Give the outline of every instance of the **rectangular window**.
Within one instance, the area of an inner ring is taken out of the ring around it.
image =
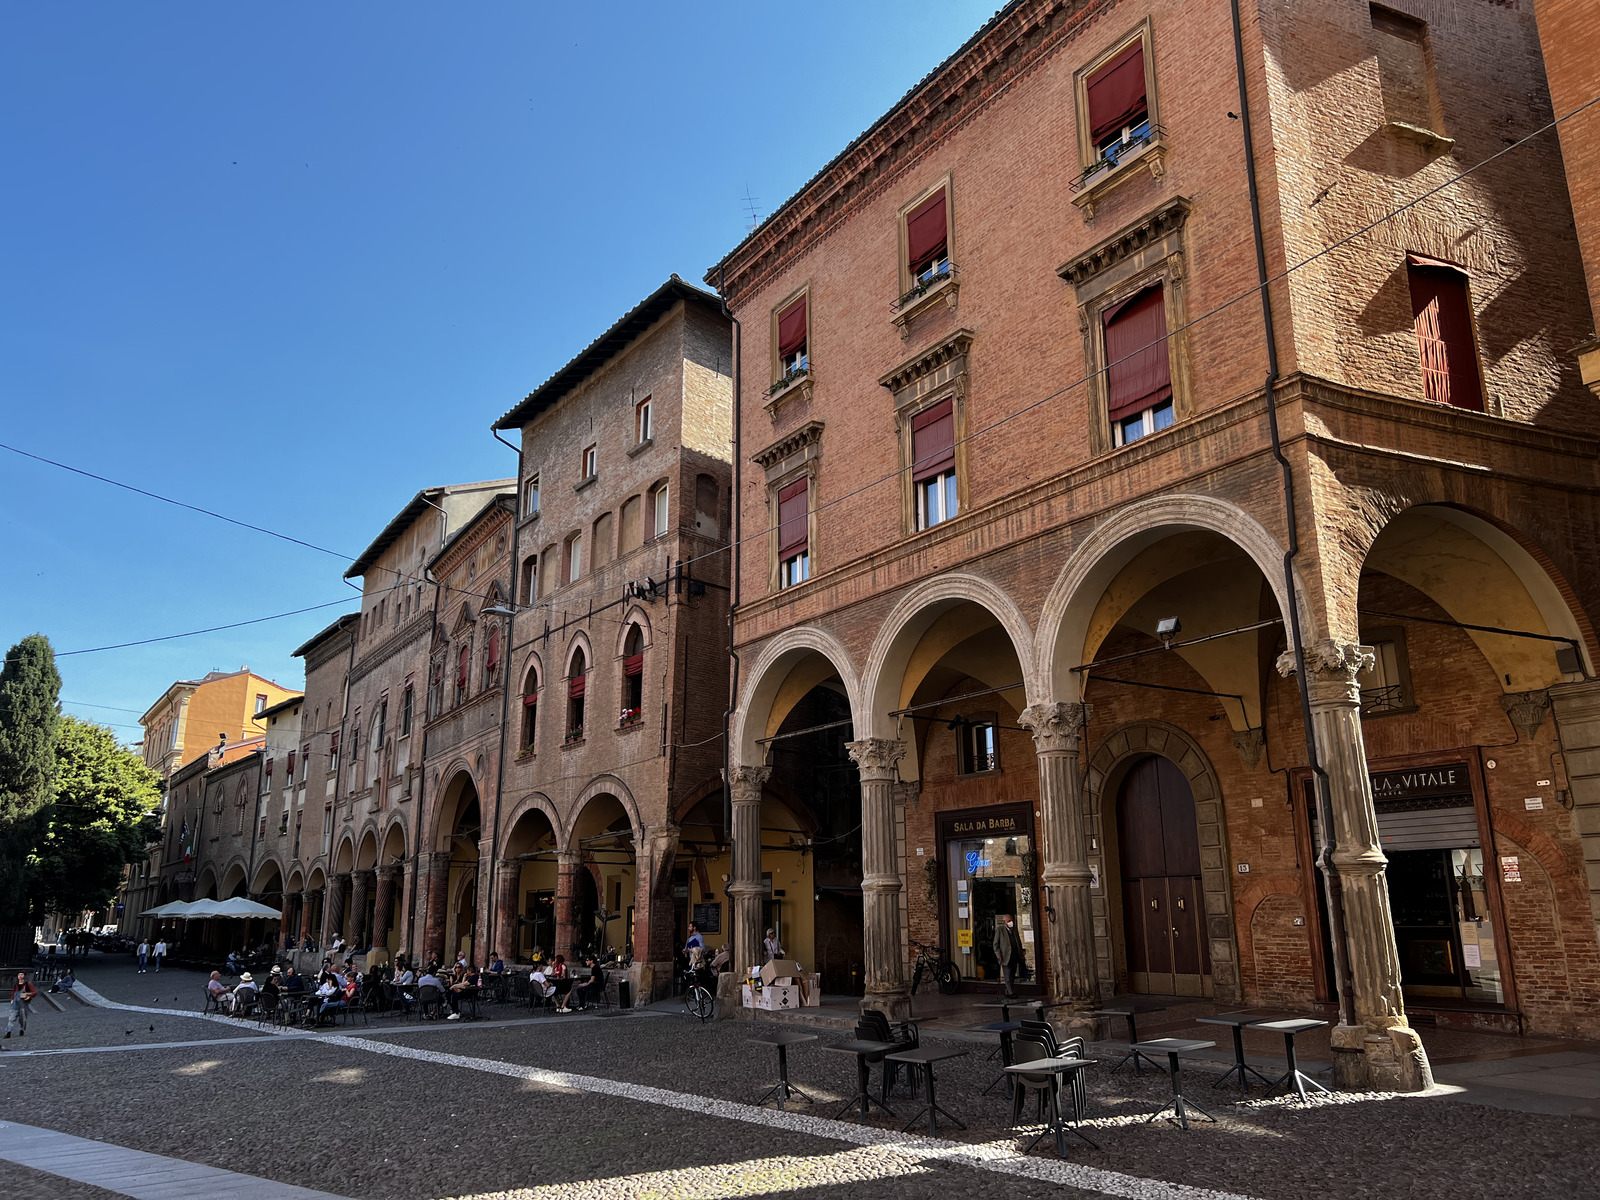
[[[780,382],[791,376],[798,375],[808,369],[808,342],[809,326],[808,295],[802,295],[776,314],[777,342],[777,377]]]
[[[402,706],[401,727],[401,737],[409,736],[412,724],[414,707],[414,688],[408,684],[404,689]]]
[[[259,715],[267,708],[268,697],[264,694],[257,694],[255,697],[255,714]]]
[[[271,781],[273,772],[274,762],[273,758],[267,758],[264,765],[265,790],[271,791]],[[289,773],[292,778],[292,764],[289,769]]]
[[[374,750],[381,750],[387,745],[387,698],[381,700],[376,732]]]
[[[667,484],[663,483],[656,488],[651,494],[653,517],[653,536],[659,537],[664,535],[668,532],[669,498],[669,489]]]
[[[636,404],[636,444],[642,444],[653,439],[653,426],[652,421],[651,398],[647,397]]]
[[[1395,626],[1362,630],[1362,640],[1374,653],[1374,665],[1358,675],[1362,718],[1389,713],[1414,711],[1416,704],[1413,694],[1404,630]]]
[[[954,517],[958,512],[957,479],[955,471],[953,401],[946,399],[917,414],[912,420],[912,476],[917,498],[917,528],[925,529]]]
[[[596,569],[612,561],[613,544],[613,518],[611,513],[605,513],[595,520],[593,528],[593,542],[591,550],[591,566]]]
[[[568,583],[575,582],[581,578],[582,564],[582,533],[575,533],[568,538],[565,549],[566,559],[566,577]]]
[[[582,451],[582,468],[581,479],[593,478],[597,473],[597,445],[590,445]]]
[[[1414,254],[1408,255],[1408,277],[1423,380],[1424,396],[1428,401],[1479,411],[1484,408],[1482,384],[1474,336],[1468,276],[1456,265]]]
[[[470,677],[470,647],[462,646],[458,655],[457,670],[455,684],[455,701],[458,705],[466,698]]]
[[[340,730],[335,730],[331,732],[328,771],[330,775],[338,772],[339,768],[340,742]]]
[[[905,217],[906,264],[910,286],[928,283],[949,272],[949,221],[947,188],[942,187],[909,211]]]
[[[540,499],[539,476],[535,473],[525,481],[523,487],[523,516],[529,516],[540,512]]]
[[[483,678],[483,688],[488,689],[494,685],[499,665],[500,651],[500,632],[497,628],[490,635],[485,654]]]
[[[962,720],[959,727],[960,739],[960,773],[973,774],[999,770],[997,717],[991,713]]]
[[[1090,74],[1084,84],[1088,113],[1089,138],[1097,160],[1114,165],[1127,150],[1148,140],[1150,131],[1144,39],[1142,35],[1114,53],[1108,61]]]
[[[532,604],[536,598],[537,590],[538,562],[537,555],[530,555],[523,561],[520,593],[523,604]]]
[[[1103,316],[1105,357],[1107,365],[1107,404],[1114,444],[1120,446],[1173,424],[1172,389],[1163,284],[1156,284],[1109,308]]]
[[[295,774],[296,758],[296,752],[292,750],[288,752],[287,761],[287,766],[286,779],[292,782]]]
[[[307,780],[309,774],[310,752],[310,746],[306,745],[301,748],[301,754],[300,763],[301,767],[300,782],[303,783]]]
[[[778,525],[780,576],[780,588],[793,586],[809,578],[809,478],[802,478],[778,490]]]

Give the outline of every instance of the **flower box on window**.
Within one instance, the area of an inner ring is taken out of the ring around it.
[[[584,731],[582,727],[578,727],[571,730],[565,735],[564,744],[570,745],[584,740]]]
[[[637,708],[625,708],[620,711],[618,725],[624,727],[639,724],[642,720],[642,710]]]

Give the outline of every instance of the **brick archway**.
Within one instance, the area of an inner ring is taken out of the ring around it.
[[[1113,929],[1121,915],[1112,908],[1112,882],[1121,869],[1118,863],[1108,861],[1107,818],[1103,801],[1108,790],[1113,799],[1128,768],[1139,758],[1157,754],[1171,760],[1183,774],[1193,794],[1199,837],[1212,984],[1216,1000],[1235,1004],[1243,1001],[1221,786],[1214,769],[1200,746],[1183,730],[1160,721],[1149,720],[1122,724],[1102,738],[1087,762],[1083,793],[1090,834],[1095,840],[1089,863],[1099,884],[1091,896],[1095,920],[1096,970],[1103,990],[1108,995],[1115,991],[1119,978]],[[1109,820],[1114,831],[1114,809]]]

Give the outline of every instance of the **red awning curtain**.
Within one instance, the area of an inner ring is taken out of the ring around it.
[[[643,664],[643,654],[639,653],[625,658],[624,665],[624,676],[642,676]]]
[[[1422,256],[1408,256],[1410,289],[1426,398],[1430,401],[1475,410],[1483,408],[1481,379],[1475,350],[1467,276],[1456,267],[1431,260],[1415,261]]]
[[[287,756],[287,777],[292,779],[295,770],[296,762],[296,751],[290,751]]]
[[[954,433],[952,400],[947,399],[916,415],[912,422],[913,458],[913,482],[920,482],[949,470],[954,467]]]
[[[787,560],[806,550],[808,543],[808,479],[803,478],[781,489],[779,493],[779,560]]]
[[[943,188],[920,204],[908,214],[906,222],[907,228],[908,264],[914,271],[947,252],[947,217],[945,191]]]
[[[457,686],[463,688],[467,685],[469,673],[469,651],[468,647],[463,647],[460,652],[458,664]]]
[[[1097,144],[1105,137],[1137,122],[1149,111],[1147,105],[1143,42],[1140,38],[1121,51],[1089,78],[1086,85],[1091,140]]]
[[[489,671],[493,671],[498,667],[499,653],[499,631],[497,630],[491,634],[487,649],[486,666]]]
[[[586,680],[586,676],[582,675],[574,676],[569,679],[569,697],[575,699],[585,696]]]
[[[538,701],[537,691],[525,694],[522,699],[523,706],[526,708],[531,708],[536,706]]]
[[[1172,395],[1163,286],[1158,284],[1141,292],[1108,312],[1105,318],[1105,340],[1108,369],[1108,413],[1113,422],[1168,400]]]
[[[807,340],[807,297],[803,296],[779,314],[778,323],[779,358],[788,358],[805,347]]]

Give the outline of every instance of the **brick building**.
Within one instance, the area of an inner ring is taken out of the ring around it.
[[[1348,1086],[1420,1087],[1429,1070],[1407,1016],[1594,1036],[1600,967],[1584,862],[1591,823],[1575,777],[1598,743],[1593,618],[1600,591],[1595,525],[1593,406],[1569,349],[1593,332],[1559,159],[1525,148],[1457,177],[1551,119],[1532,14],[1499,4],[1248,3],[1236,29],[1229,4],[1156,0],[1016,0],[1004,9],[709,272],[742,328],[736,594],[737,702],[731,739],[736,966],[758,963],[760,931],[799,850],[813,872],[813,946],[789,948],[840,980],[859,973],[867,1005],[905,1011],[910,939],[946,946],[972,990],[998,987],[994,921],[1015,915],[1031,985],[1085,1014],[1115,992],[1205,995],[1230,1004],[1338,1005],[1336,1074]]]
[[[505,657],[514,715],[503,740],[503,805],[493,806],[496,763],[463,757],[430,777],[429,844],[436,857],[462,842],[468,825],[479,821],[485,834],[477,858],[493,864],[491,946],[507,956],[631,946],[637,995],[660,993],[669,986],[672,951],[695,903],[710,925],[720,926],[720,902],[698,859],[716,854],[721,832],[721,721],[727,705],[727,572],[724,548],[730,516],[731,329],[717,298],[673,276],[495,424],[497,430],[520,431],[518,504],[512,544],[517,583]],[[444,661],[454,663],[462,631],[442,624]]]

